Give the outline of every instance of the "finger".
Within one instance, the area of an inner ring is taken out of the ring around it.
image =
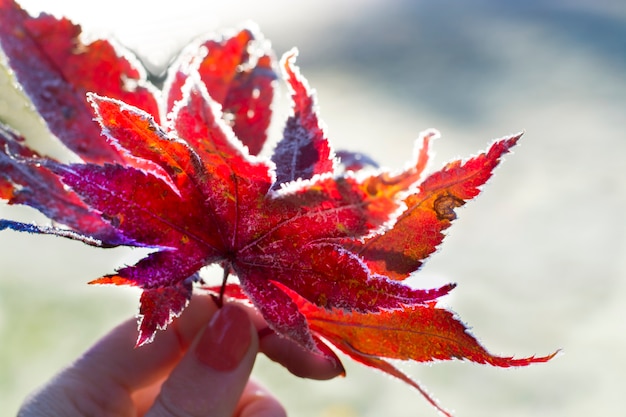
[[[316,354],[306,350],[296,343],[271,331],[259,312],[251,307],[248,307],[248,313],[251,317],[260,335],[259,340],[260,346],[260,350],[270,359],[281,364],[293,374],[300,377],[321,380],[331,379],[340,375],[345,375],[345,371],[338,357],[328,348],[320,354]]]
[[[198,416],[231,417],[234,413],[252,370],[258,348],[257,332],[246,312],[235,304],[226,304],[215,314],[210,322],[193,343],[187,353],[173,370],[167,380],[163,383],[161,391],[153,406],[145,416],[150,417]]]
[[[262,385],[252,378],[249,381],[245,388],[233,417],[286,417],[286,411],[279,401]]]
[[[340,361],[333,352],[328,349],[326,355],[322,354],[316,354],[306,350],[296,343],[272,332],[268,334],[260,339],[260,351],[264,353],[268,358],[283,365],[290,372],[299,377],[320,380],[327,380],[341,375],[345,375],[345,370]]]
[[[136,320],[132,319],[122,323],[99,341],[72,365],[59,374],[47,385],[37,392],[26,401],[22,409],[26,416],[29,409],[38,410],[37,402],[47,398],[51,399],[50,409],[46,410],[51,415],[127,415],[133,407],[132,393],[166,376],[180,359],[199,330],[210,320],[216,309],[210,297],[195,297],[183,314],[169,326],[167,330],[159,333],[152,344],[135,349],[137,334]]]
[[[136,320],[128,320],[116,328],[101,340],[88,351],[75,363],[74,368],[88,371],[90,375],[97,376],[100,381],[108,381],[123,386],[130,392],[144,387],[153,381],[166,375],[184,354],[198,332],[211,318],[217,309],[210,297],[195,297],[179,318],[173,321],[166,330],[158,333],[152,343],[138,348],[135,347],[137,332]]]

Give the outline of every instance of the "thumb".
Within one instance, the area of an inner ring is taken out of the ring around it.
[[[163,384],[161,390],[152,407],[147,413],[146,417],[202,416],[231,417],[235,411],[240,398],[248,381],[258,349],[258,338],[255,328],[244,310],[232,304],[225,304],[214,316],[208,325],[198,335],[190,348]]]

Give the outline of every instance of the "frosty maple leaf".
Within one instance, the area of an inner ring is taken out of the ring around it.
[[[124,246],[153,248],[153,252],[139,262],[91,282],[102,284],[130,285],[142,288],[138,345],[146,344],[184,310],[192,294],[200,268],[218,263],[225,272],[218,303],[225,294],[247,300],[260,311],[272,330],[311,351],[338,361],[323,338],[359,362],[380,369],[413,385],[438,407],[419,386],[384,359],[425,361],[457,358],[504,367],[548,361],[553,355],[516,359],[491,355],[470,335],[455,315],[436,305],[437,299],[452,290],[454,283],[430,290],[414,289],[402,283],[442,242],[445,230],[456,217],[455,209],[477,195],[503,156],[517,143],[520,134],[496,140],[487,151],[465,161],[454,161],[425,177],[430,143],[437,133],[431,130],[421,134],[419,151],[411,167],[395,175],[383,170],[371,174],[361,169],[372,162],[356,153],[342,152],[343,170],[320,123],[314,95],[295,65],[295,50],[281,60],[282,74],[290,89],[293,108],[270,159],[257,156],[266,142],[276,75],[273,54],[256,29],[247,28],[231,34],[200,39],[184,50],[170,69],[162,93],[148,82],[145,72],[129,52],[105,39],[82,44],[79,25],[47,15],[32,18],[11,0],[0,0],[0,45],[16,78],[52,131],[83,162],[63,163],[30,150],[19,133],[0,125],[0,196],[11,204],[27,204],[49,217],[58,226],[43,226],[0,219],[0,228],[56,235],[103,247]],[[230,276],[237,276],[239,286],[226,285]]]

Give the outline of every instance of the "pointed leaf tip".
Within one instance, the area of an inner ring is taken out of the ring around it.
[[[250,25],[234,33],[213,34],[200,39],[185,48],[168,72],[168,78],[165,83],[166,108],[169,114],[174,108],[175,103],[183,98],[182,89],[189,77],[198,75],[212,99],[221,104],[223,117],[237,137],[248,149],[251,155],[257,155],[262,149],[265,143],[272,113],[272,103],[274,95],[275,82],[278,78],[275,69],[275,57],[269,45],[255,26]]]
[[[402,280],[420,268],[426,258],[434,252],[444,239],[444,232],[456,218],[456,209],[479,194],[482,187],[491,177],[496,166],[500,163],[501,157],[516,144],[522,134],[518,134],[494,141],[487,151],[465,161],[458,160],[448,163],[441,169],[431,174],[420,183],[417,191],[404,199],[406,209],[399,215],[390,229],[366,239],[357,251],[361,255],[372,270],[396,280]],[[418,171],[423,170],[426,158],[420,150],[416,167]]]
[[[107,275],[88,282],[88,285],[108,285],[108,284],[121,286],[122,285],[133,286],[137,286],[138,284],[137,282],[117,275]]]
[[[171,286],[167,286],[143,290],[140,299],[139,324],[139,334],[136,347],[142,346],[151,342],[154,338],[157,330],[165,329],[172,320],[180,315],[186,306],[187,306],[192,294],[192,284],[188,281],[181,281]]]
[[[283,184],[300,179],[310,179],[319,174],[332,173],[335,169],[335,155],[329,143],[319,119],[315,95],[306,80],[295,65],[296,51],[292,50],[286,54],[281,61],[285,78],[290,90],[292,99],[292,112],[286,123],[283,133],[283,138],[277,145],[272,156],[272,160],[276,166],[276,181],[272,189],[278,189]]]

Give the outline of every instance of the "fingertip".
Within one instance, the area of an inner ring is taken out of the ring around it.
[[[262,336],[259,342],[260,350],[270,359],[281,364],[294,375],[299,377],[317,380],[328,380],[345,374],[345,370],[338,357],[327,348],[328,352],[322,352],[325,354],[315,354],[306,350],[294,342],[279,336],[274,333]]]
[[[255,309],[242,303],[241,305],[248,313],[258,332],[259,340],[259,351],[263,353],[271,360],[280,364],[293,374],[299,377],[317,380],[326,380],[345,375],[345,370],[340,360],[332,350],[318,339],[316,339],[318,346],[321,350],[321,354],[316,354],[303,348],[295,342],[279,335],[270,329],[260,313]]]

